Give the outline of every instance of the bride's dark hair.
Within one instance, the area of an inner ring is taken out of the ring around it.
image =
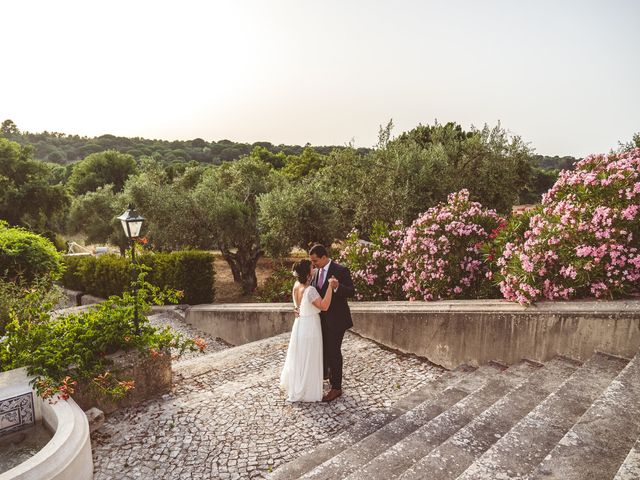
[[[292,272],[298,281],[303,284],[306,283],[309,274],[311,269],[311,263],[308,259],[300,260],[294,264]]]

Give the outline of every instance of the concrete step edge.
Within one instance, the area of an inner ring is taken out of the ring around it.
[[[482,413],[440,445],[428,452],[418,460],[399,477],[404,480],[410,480],[421,479],[430,476],[437,480],[454,478],[461,473],[476,459],[480,456],[477,451],[479,444],[473,441],[478,439],[478,429],[485,430],[489,436],[486,449],[491,448],[493,442],[500,438],[550,394],[579,367],[576,364],[557,357],[546,363],[545,368],[539,368],[535,371],[523,382],[515,387]],[[503,422],[505,411],[509,411],[510,404],[514,401],[518,403],[512,405],[513,416],[507,424]],[[523,395],[525,399],[532,402],[526,409],[521,410]]]
[[[529,475],[562,437],[607,387],[625,366],[623,360],[606,355],[595,354],[562,383],[558,388],[511,429],[489,449],[485,452],[459,476],[457,480],[481,480],[498,478],[502,475],[517,478]],[[578,403],[574,406],[565,403],[570,400]],[[533,442],[528,436],[544,440]]]
[[[307,479],[318,478],[334,478],[339,474],[341,479],[363,465],[418,429],[432,421],[472,395],[480,395],[487,384],[492,382],[513,383],[523,381],[523,371],[533,367],[520,363],[511,367],[505,372],[492,366],[480,367],[465,386],[464,377],[456,386],[443,391],[441,397],[436,397],[431,401],[427,401],[381,428],[343,452],[317,467],[301,478]],[[453,395],[450,399],[446,394],[447,390]]]
[[[640,438],[639,438],[629,452],[616,474],[613,480],[636,480],[640,478]]]
[[[510,392],[526,382],[532,373],[537,373],[540,369],[525,363],[510,367],[512,375],[498,374],[491,378],[482,386],[439,415],[410,433],[346,477],[349,480],[366,480],[395,478],[413,465],[416,460],[449,439]]]
[[[640,435],[640,355],[636,355],[611,382],[553,448],[532,474],[532,478],[547,478],[550,474],[570,480],[576,480],[587,476],[591,478],[611,478],[619,469]],[[620,415],[623,410],[626,415]],[[616,356],[610,358],[622,358]]]
[[[371,421],[371,419],[364,420],[348,430],[340,434],[330,441],[322,444],[275,470],[268,478],[276,480],[296,479],[329,460],[341,452],[385,426],[424,401],[434,397],[437,393],[458,384],[467,375],[486,375],[487,369],[475,369],[471,371],[448,371],[427,385],[409,394],[405,398],[400,400],[391,408],[377,414],[378,420]],[[441,390],[430,389],[434,383],[438,386],[444,386]],[[420,400],[421,395],[425,397]]]

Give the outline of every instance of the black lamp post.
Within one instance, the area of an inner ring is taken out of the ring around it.
[[[125,233],[131,244],[132,260],[134,271],[134,296],[135,300],[134,305],[134,323],[137,334],[139,332],[139,324],[137,304],[137,275],[135,253],[135,239],[139,237],[143,221],[145,220],[142,216],[137,213],[133,204],[129,204],[128,208],[121,216],[117,217],[121,222]]]

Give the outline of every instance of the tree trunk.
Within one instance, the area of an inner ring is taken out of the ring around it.
[[[227,249],[221,247],[221,252],[222,250],[223,257],[227,262],[232,272],[233,277],[235,283],[241,283],[241,275],[236,258],[236,254],[232,253]]]
[[[257,287],[257,283],[256,268],[258,259],[262,256],[262,251],[254,245],[248,247],[244,246],[238,247],[237,252],[233,253],[225,246],[220,246],[223,256],[231,269],[234,278],[234,282],[240,284],[244,295],[249,295],[253,293]]]
[[[242,278],[241,284],[243,290],[243,294],[248,295],[252,294],[256,290],[257,286],[257,282],[256,269],[257,260],[255,261],[250,261],[243,265]]]

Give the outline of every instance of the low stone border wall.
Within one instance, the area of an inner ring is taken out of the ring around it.
[[[351,302],[351,308],[355,332],[388,347],[427,358],[432,362],[451,369],[463,364],[477,366],[493,360],[511,364],[524,358],[544,362],[557,355],[564,355],[581,360],[589,359],[595,350],[631,358],[640,348],[640,300],[602,301],[544,302],[528,307],[500,300],[478,300],[473,301],[405,302]],[[211,335],[237,345],[279,334],[290,330],[293,322],[292,307],[288,304],[251,304],[217,305],[196,305],[187,310],[186,321]]]
[[[121,408],[135,405],[163,393],[170,391],[172,384],[171,356],[169,350],[155,357],[140,354],[136,351],[120,352],[108,356],[114,363],[109,369],[122,380],[131,380],[135,381],[135,386],[122,400],[114,401],[98,395],[95,389],[83,382],[78,383],[73,396],[76,402],[85,410],[96,407],[106,414],[111,413]]]
[[[106,299],[87,294],[83,292],[71,290],[63,287],[63,294],[66,300],[64,305],[59,308],[78,306],[81,306],[97,304],[102,302]]]
[[[206,304],[194,306],[187,309],[185,315],[185,320],[194,327],[212,336],[217,337],[233,345],[239,345],[267,338],[290,331],[293,324],[294,317],[293,306],[288,304]]]

